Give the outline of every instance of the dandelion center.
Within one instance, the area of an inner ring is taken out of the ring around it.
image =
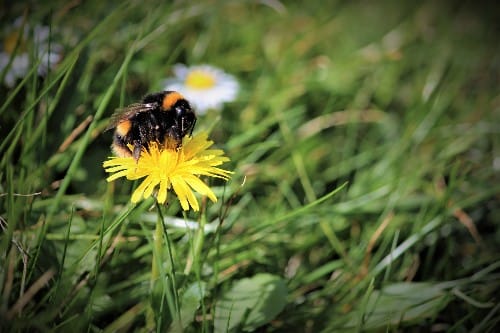
[[[216,82],[215,76],[206,71],[202,70],[194,70],[189,72],[185,80],[185,85],[194,89],[209,89],[215,86]]]

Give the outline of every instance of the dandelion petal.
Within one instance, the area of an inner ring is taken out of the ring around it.
[[[178,198],[183,211],[192,208],[195,212],[200,209],[198,200],[194,192],[208,197],[211,201],[216,202],[217,198],[212,190],[198,177],[203,176],[222,178],[228,180],[232,172],[222,169],[218,166],[229,160],[224,154],[222,150],[208,148],[212,146],[213,142],[209,140],[207,132],[201,132],[191,137],[186,137],[180,149],[164,149],[155,142],[149,144],[148,149],[144,149],[137,161],[132,157],[118,158],[112,157],[103,163],[104,170],[110,174],[106,181],[113,181],[124,176],[129,180],[143,179],[131,196],[131,202],[136,203],[153,195],[156,189],[156,200],[163,205],[167,199],[168,191],[172,188]]]

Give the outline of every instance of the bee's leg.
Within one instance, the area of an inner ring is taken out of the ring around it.
[[[173,128],[170,128],[165,130],[164,137],[158,142],[160,146],[161,149],[174,149],[175,147],[175,142],[176,142],[174,133],[172,129]]]
[[[137,162],[139,158],[141,153],[141,149],[142,147],[139,142],[134,142],[133,156],[136,161]]]
[[[192,136],[192,133],[194,129],[197,119],[195,117],[191,127],[189,134],[189,136]]]
[[[175,149],[178,150],[182,145],[183,136],[180,133],[179,135],[179,131],[174,131],[175,143]]]

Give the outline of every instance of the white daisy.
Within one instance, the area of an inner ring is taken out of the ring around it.
[[[185,96],[196,109],[198,114],[202,114],[211,109],[220,109],[224,103],[233,101],[235,99],[239,89],[239,85],[236,79],[231,75],[226,73],[222,70],[209,65],[199,65],[188,67],[182,64],[177,64],[173,66],[173,70],[175,77],[164,81],[164,89],[169,90],[178,91]]]
[[[0,73],[4,71],[11,60],[11,63],[5,74],[4,82],[6,86],[13,87],[19,79],[23,78],[31,68],[32,62],[40,61],[38,65],[37,72],[40,76],[46,76],[50,69],[53,69],[62,57],[62,46],[58,44],[54,43],[50,40],[50,27],[36,25],[31,31],[29,25],[23,22],[23,18],[18,18],[14,23],[3,35],[3,41],[0,51]]]

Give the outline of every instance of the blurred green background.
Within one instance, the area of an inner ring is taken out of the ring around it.
[[[0,332],[62,331],[89,332],[143,331],[198,332],[250,331],[267,332],[442,332],[493,332],[500,320],[499,287],[500,159],[499,32],[500,12],[495,1],[400,2],[396,1],[336,1],[320,2],[238,1],[4,2],[0,6],[4,55],[17,18],[24,17],[29,27],[50,26],[50,41],[62,49],[60,62],[46,74],[40,75],[34,61],[13,86],[0,86]],[[135,206],[129,203],[134,184],[125,180],[108,183],[101,164],[110,154],[112,132],[104,131],[114,109],[139,101],[146,93],[163,90],[162,81],[171,76],[173,64],[211,64],[237,77],[241,88],[236,100],[199,117],[195,131],[210,129],[213,142],[232,159],[225,167],[235,172],[228,183],[210,182],[219,199],[217,203],[205,202],[201,213],[182,212],[174,196],[162,210],[165,224],[164,247],[155,251],[152,236],[159,214],[151,199]],[[159,286],[150,283],[152,255],[161,251],[163,272]],[[36,51],[27,40],[17,48],[36,60]]]

